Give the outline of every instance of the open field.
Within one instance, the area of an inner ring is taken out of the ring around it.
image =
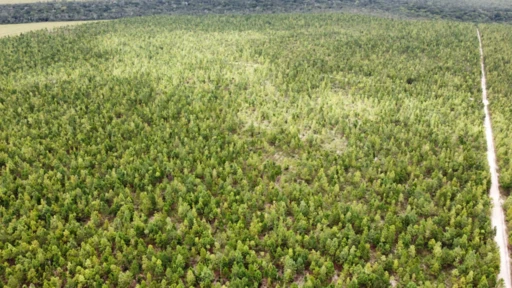
[[[45,29],[50,31],[55,28],[69,26],[82,24],[91,22],[95,21],[73,21],[69,22],[46,22],[36,23],[14,24],[10,24],[0,25],[0,37],[13,36],[28,32],[30,31],[41,30]]]
[[[137,284],[148,287],[222,287],[387,287],[393,283],[401,287],[496,287],[499,268],[499,257],[490,220],[491,203],[488,192],[491,185],[484,132],[479,47],[474,24],[443,21],[412,21],[343,14],[286,14],[280,15],[143,17],[90,25],[49,33],[38,32],[0,40],[0,125],[9,128],[0,130],[0,282],[9,287],[30,286],[128,287]],[[489,32],[496,26],[482,29],[484,52]],[[489,70],[489,99],[495,92],[491,78],[496,74]]]
[[[63,3],[70,2],[72,1],[64,0],[65,1],[61,0],[56,1],[54,0],[0,0],[0,5],[11,4],[18,4],[35,3],[39,3],[52,2]],[[89,1],[91,0],[73,0],[73,2],[78,2]]]

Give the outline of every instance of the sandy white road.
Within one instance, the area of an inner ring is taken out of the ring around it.
[[[505,288],[512,288],[511,272],[510,267],[510,261],[508,247],[508,239],[506,231],[506,225],[505,218],[501,203],[498,178],[495,149],[494,146],[491,122],[488,106],[489,102],[487,98],[486,82],[484,60],[482,44],[480,31],[477,28],[477,33],[479,42],[481,65],[481,77],[482,99],[484,105],[485,117],[484,123],[487,145],[487,153],[491,176],[491,184],[490,195],[493,207],[492,206],[491,220],[492,226],[496,228],[496,233],[495,240],[499,248],[500,260],[500,271],[498,277],[504,280]]]
[[[50,31],[53,29],[60,27],[69,26],[94,22],[98,22],[93,20],[94,21],[80,21],[58,22],[39,22],[35,23],[13,24],[8,24],[0,25],[0,38],[8,36],[14,36],[31,31],[38,30],[47,29]]]

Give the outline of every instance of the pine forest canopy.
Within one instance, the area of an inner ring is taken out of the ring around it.
[[[177,0],[126,0],[122,1],[104,0],[78,0],[74,1],[60,0],[53,1],[21,0],[0,0],[0,24],[7,24],[37,22],[114,19],[126,17],[145,16],[161,14],[234,14],[301,12],[314,12],[339,11],[383,15],[402,18],[433,18],[472,22],[512,22],[512,2],[505,0],[492,0],[488,1],[472,0],[292,0],[193,0],[189,1]]]
[[[38,287],[195,287],[387,287],[394,283],[400,287],[495,287],[499,258],[490,221],[489,178],[482,118],[478,40],[472,23],[444,21],[412,21],[356,15],[325,13],[222,16],[152,16],[88,24],[47,32],[41,31],[0,39],[0,125],[0,160],[0,285],[15,287],[32,284]],[[512,116],[505,81],[510,73],[499,76],[495,69],[507,68],[507,54],[498,54],[512,36],[507,25],[488,24],[482,29],[485,45],[489,45],[489,96],[502,99],[491,108],[500,110],[498,157],[508,156],[509,138],[505,137]],[[510,182],[512,169],[502,162],[504,179]]]

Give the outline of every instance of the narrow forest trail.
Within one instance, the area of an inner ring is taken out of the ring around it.
[[[504,213],[502,208],[499,187],[495,150],[493,138],[491,122],[489,110],[489,102],[487,98],[486,82],[483,50],[481,36],[479,29],[477,27],[477,34],[479,42],[481,69],[481,78],[482,98],[484,106],[485,116],[484,124],[487,143],[487,155],[491,176],[491,186],[489,194],[491,198],[492,204],[491,222],[493,227],[496,227],[496,231],[495,240],[499,248],[500,260],[500,271],[498,277],[504,280],[505,288],[512,288],[511,272],[510,267],[510,260],[508,248],[508,239],[506,231],[506,225]]]

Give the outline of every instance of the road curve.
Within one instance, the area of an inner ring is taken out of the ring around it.
[[[497,243],[499,249],[500,259],[500,270],[498,278],[503,279],[505,288],[512,288],[511,272],[510,267],[510,258],[508,248],[508,237],[506,231],[506,225],[504,213],[502,208],[499,187],[495,149],[493,139],[492,129],[490,115],[488,106],[489,102],[487,98],[486,82],[483,50],[482,45],[480,30],[477,27],[477,34],[479,42],[481,69],[481,77],[482,99],[484,106],[485,118],[484,122],[487,145],[487,155],[491,176],[491,186],[489,194],[492,202],[492,206],[491,221],[493,228],[496,228],[495,242]]]

